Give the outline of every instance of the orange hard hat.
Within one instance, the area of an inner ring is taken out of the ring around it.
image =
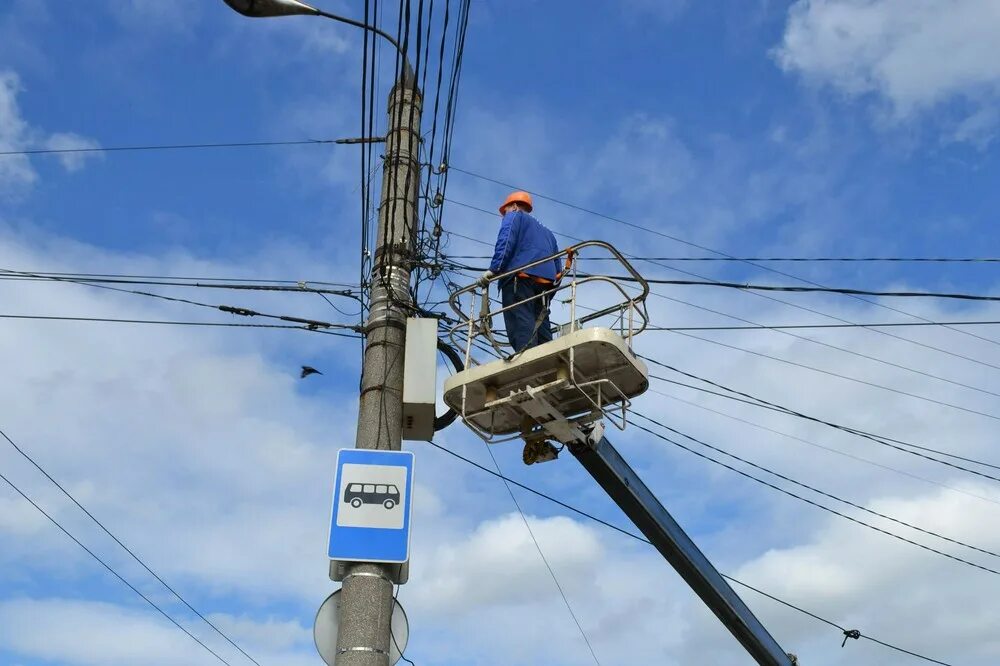
[[[523,191],[514,191],[509,194],[499,209],[500,213],[503,214],[505,207],[512,203],[521,203],[527,206],[527,209],[529,213],[533,210],[532,198],[529,192]]]

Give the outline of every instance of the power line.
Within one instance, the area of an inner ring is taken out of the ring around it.
[[[563,600],[566,607],[585,642],[595,663],[600,666],[600,662],[587,636],[569,602],[564,591],[540,546],[521,507],[502,472],[498,463],[490,447],[486,443],[486,448],[497,471],[497,477],[501,479],[517,509],[534,544],[536,549],[556,586]]]
[[[644,261],[666,261],[715,262],[900,262],[953,263],[1000,263],[1000,258],[984,257],[731,257],[725,256],[703,257],[681,256],[637,256],[633,259]],[[491,257],[484,255],[451,255],[452,258],[471,259],[487,259]],[[587,261],[613,261],[613,258],[588,258]]]
[[[359,284],[326,281],[252,278],[191,276],[106,273],[82,273],[8,269],[13,275],[9,279],[15,279],[20,274],[34,276],[33,279],[46,278],[69,278],[81,279],[89,281],[93,278],[108,278],[128,280],[153,280],[176,281],[203,283],[215,282],[300,285],[315,285],[344,287],[354,291],[360,288]]]
[[[898,519],[837,496],[745,459],[719,447],[713,445],[678,430],[638,412],[632,412],[637,416],[651,423],[682,437],[727,457],[774,476],[787,482],[825,497],[852,507],[859,510],[934,537],[981,553],[1000,558],[1000,554],[989,550],[960,541]]]
[[[1000,576],[1000,571],[981,565],[920,543],[858,519],[792,492],[697,451],[642,425],[634,424],[637,428],[697,456],[733,471],[749,479],[835,515],[855,523],[909,544],[977,569]],[[664,428],[662,423],[633,411],[636,415]]]
[[[764,285],[707,280],[674,280],[651,278],[643,278],[647,283],[681,286],[705,286],[729,288],[754,291],[771,291],[801,293],[827,293],[851,295],[865,295],[885,297],[918,297],[952,299],[976,301],[1000,302],[1000,296],[970,294],[962,293],[906,291],[882,291],[835,287],[806,287],[771,285]],[[604,275],[598,275],[594,277],[602,277],[618,281],[635,282],[638,280],[630,276]],[[584,277],[590,276],[583,273]]]
[[[928,456],[918,451],[924,451],[1000,470],[998,465],[976,460],[924,446],[846,426],[806,414],[740,391],[735,390],[715,382],[684,371],[641,354],[640,358],[682,375],[713,386],[746,399],[746,400],[729,395],[718,393],[701,388],[650,375],[652,378],[683,386],[729,399],[793,416],[824,425],[874,442],[913,455],[966,472],[1000,482],[1000,478],[995,477]]]
[[[804,438],[769,427],[753,421],[688,400],[651,388],[650,392],[701,410],[709,412],[740,423],[806,444],[813,447],[875,467],[930,484],[970,497],[995,504],[1000,506],[1000,500],[998,500],[959,489],[937,481],[834,448],[823,445]],[[704,391],[710,394],[735,400],[758,407],[762,405],[712,391]],[[675,384],[689,389],[702,390],[697,387],[679,382],[674,382],[661,377],[650,376],[655,379]]]
[[[310,287],[306,282],[300,282],[294,286],[288,285],[233,283],[215,282],[209,283],[182,281],[155,280],[124,278],[106,278],[89,277],[85,278],[64,278],[75,283],[85,282],[91,284],[122,284],[156,286],[169,286],[199,288],[256,291],[293,292],[340,296],[360,300],[360,296],[349,290],[338,290]],[[64,277],[55,275],[29,274],[22,275],[12,274],[0,275],[0,280],[13,281],[37,281],[44,282],[63,281]]]
[[[143,291],[128,289],[82,280],[49,276],[45,279],[60,282],[65,282],[107,290],[123,293],[128,293],[166,301],[191,305],[220,311],[239,316],[268,318],[302,324],[310,328],[335,329],[347,329],[357,331],[360,327],[353,325],[334,323],[292,316],[267,314],[246,308],[226,305],[218,305]],[[40,275],[0,268],[0,273],[13,274],[31,277],[42,278]]]
[[[910,392],[890,387],[836,372],[797,362],[749,349],[724,343],[688,333],[680,332],[673,333],[732,350],[739,351],[777,362],[838,378],[900,395],[994,420],[1000,420],[1000,416]]]
[[[61,531],[120,581],[170,622],[212,655],[219,661],[227,666],[231,666],[228,662],[180,624],[169,614],[124,578],[114,569],[73,535],[31,498],[0,472],[0,478],[43,515]]]
[[[820,346],[916,374],[949,384],[995,397],[1000,397],[998,393],[979,387],[890,361],[868,354],[852,350],[806,336],[793,333],[788,330],[762,326],[751,320],[712,309],[651,291],[650,293],[655,296],[735,320],[745,322],[757,328],[767,328],[776,332]],[[862,381],[845,376],[832,373],[810,366],[767,355],[761,355],[767,358],[776,360],[819,372],[823,372],[854,381]],[[675,328],[660,327],[653,330],[666,330],[697,339],[724,346],[728,345],[704,338],[680,332]],[[998,369],[1000,367],[960,355],[956,356],[984,365]],[[757,353],[741,347],[732,346],[732,348],[752,353]],[[886,387],[868,382],[862,382],[892,391]],[[924,399],[916,394],[906,394]],[[921,346],[928,346],[921,343],[912,342]],[[693,329],[700,330],[699,326]],[[952,352],[944,352],[954,355]],[[468,266],[462,269],[467,270]],[[930,399],[935,402],[941,402]]]
[[[0,434],[18,453],[41,473],[81,510],[106,534],[110,537],[122,548],[139,564],[190,610],[243,655],[257,666],[261,665],[240,646],[221,630],[204,615],[194,607],[159,575],[154,571],[132,550],[114,534],[95,516],[85,507],[61,484],[32,457],[8,436],[4,431],[0,429]]]
[[[55,321],[105,323],[111,323],[205,327],[259,328],[274,329],[300,330],[337,336],[360,339],[361,335],[343,333],[294,325],[272,324],[256,324],[232,322],[209,322],[114,318],[60,316],[6,314],[0,314],[0,319]]]
[[[329,139],[319,140],[310,139],[308,140],[243,142],[171,144],[143,145],[107,147],[94,147],[63,149],[36,149],[13,151],[0,151],[0,156],[63,154],[98,153],[154,151],[254,147],[312,145],[326,145],[339,143],[340,140]]]
[[[451,450],[428,439],[427,443],[441,451],[486,473],[502,479],[509,483],[560,506],[570,511],[647,545],[653,545],[646,538],[613,524],[543,492],[512,479],[479,464]],[[799,612],[836,628],[845,633],[852,630],[848,630],[836,623],[786,601],[723,573],[721,575],[729,581],[748,589]],[[907,650],[863,634],[859,632],[858,637],[867,639],[894,650],[943,666],[951,665]]]
[[[765,325],[727,326],[676,326],[672,327],[656,326],[647,326],[644,331],[737,331],[760,330],[787,330],[810,329],[844,329],[900,327],[952,326],[959,325],[967,326],[986,325],[1000,325],[1000,320],[989,320],[961,321],[900,322],[841,324],[823,324]]]

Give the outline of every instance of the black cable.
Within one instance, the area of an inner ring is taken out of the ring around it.
[[[763,326],[751,320],[664,295],[651,291],[652,295],[688,306],[749,324],[755,329],[765,329],[772,330],[794,338],[827,348],[933,379],[949,384],[995,397],[1000,397],[1000,393],[937,375],[861,352],[835,345],[821,340],[789,332],[786,327],[782,328]],[[659,327],[652,330],[678,332],[685,329],[682,327]],[[822,372],[821,370],[803,364],[792,363],[797,366]],[[998,369],[1000,367],[979,361],[974,361],[981,364]],[[470,267],[458,266],[463,270],[477,270]],[[710,341],[698,336],[689,336],[701,340]],[[755,353],[740,347],[733,347],[751,353]],[[700,331],[701,327],[690,327]],[[785,360],[767,356],[783,362]],[[707,330],[716,330],[711,327]]]
[[[674,395],[650,388],[650,392],[701,410],[709,412],[786,438],[795,440],[813,447],[907,477],[946,489],[950,491],[995,504],[1000,506],[1000,500],[968,492],[943,483],[859,456],[834,448],[751,421]],[[759,407],[764,406],[753,402],[686,384],[651,375],[652,378],[687,388],[701,391]]]
[[[954,321],[902,322],[843,324],[808,324],[786,325],[758,325],[736,326],[685,326],[677,327],[647,326],[643,331],[728,331],[751,330],[784,330],[807,329],[841,329],[897,327],[950,326],[1000,325],[1000,320],[989,320],[963,321],[958,320]]]
[[[555,498],[545,493],[498,473],[428,439],[427,443],[441,451],[495,477],[502,478],[508,482],[539,497],[543,498],[572,512],[645,544],[652,546],[651,542],[644,537],[629,531]],[[836,623],[790,603],[730,576],[720,572],[723,577],[734,583],[784,605],[790,608],[836,628],[841,631],[847,631]],[[865,638],[884,646],[943,666],[951,666],[944,662],[938,661],[862,634],[860,638]]]
[[[776,285],[765,285],[707,280],[674,280],[651,278],[643,278],[648,284],[658,284],[682,286],[707,286],[756,291],[774,291],[800,293],[827,293],[851,295],[865,295],[887,297],[918,297],[952,299],[976,301],[1000,302],[1000,296],[945,292],[891,291],[882,291],[835,287],[818,287],[808,286],[804,287]],[[602,277],[617,281],[628,282],[638,282],[636,278],[630,276],[608,275],[596,275]],[[580,274],[584,277],[589,277],[589,274]]]
[[[464,361],[458,351],[445,341],[437,339],[437,349],[446,356],[453,366],[456,373],[465,370]],[[445,414],[440,416],[436,416],[434,422],[434,431],[437,432],[446,428],[452,424],[456,419],[458,415],[454,409],[449,408]]]
[[[633,259],[644,261],[677,261],[706,262],[855,262],[915,262],[958,263],[1000,263],[1000,258],[984,257],[730,257],[726,256],[706,257],[676,256],[637,256]],[[484,255],[454,255],[454,258],[469,259],[487,259],[491,257]],[[586,259],[590,261],[615,261],[615,259],[599,257]]]
[[[219,661],[227,666],[231,666],[228,662],[180,624],[169,614],[134,586],[66,529],[39,505],[12,482],[0,472],[0,478],[43,515],[61,531],[120,581],[170,622],[212,655]]]
[[[88,317],[36,315],[0,314],[0,319],[29,320],[58,321],[137,324],[186,326],[199,327],[263,328],[268,329],[279,329],[300,330],[358,339],[362,336],[317,329],[313,329],[305,326],[274,324],[255,324],[232,322],[209,322],[137,319]]]
[[[191,604],[164,580],[84,506],[61,484],[32,457],[8,436],[4,431],[0,429],[0,435],[26,460],[42,474],[82,511],[106,534],[122,548],[140,565],[170,592],[175,597],[231,645],[257,666],[261,666],[258,662]]]
[[[842,498],[799,481],[780,473],[747,460],[728,451],[687,434],[638,412],[632,412],[646,421],[727,457],[774,476],[787,482],[825,497],[878,517],[957,545],[994,557],[1000,558],[998,553],[957,540],[873,510],[851,501]]]
[[[972,562],[920,543],[870,524],[787,490],[699,452],[642,425],[633,424],[639,429],[697,456],[733,471],[747,478],[791,497],[807,503],[822,510],[901,541],[966,565],[996,575],[1000,575],[1000,571]],[[632,412],[653,423],[662,426],[662,424],[643,415]]]
[[[156,286],[164,286],[251,291],[295,292],[304,293],[312,293],[345,297],[360,301],[360,296],[349,290],[338,290],[309,287],[306,282],[299,282],[296,286],[286,285],[230,283],[219,282],[211,283],[123,278],[98,278],[94,277],[80,278],[65,278],[39,274],[10,274],[15,272],[1,270],[8,274],[0,275],[0,281],[26,281],[47,282],[70,281],[77,284],[85,282],[89,284],[122,284]]]
[[[1000,478],[991,476],[919,453],[918,451],[924,451],[1000,470],[999,465],[973,459],[886,436],[876,434],[809,415],[795,410],[731,388],[674,367],[646,356],[638,355],[644,360],[692,379],[711,385],[749,400],[740,400],[731,396],[708,391],[699,387],[684,385],[689,388],[736,400],[824,425],[874,442],[913,455],[960,470],[1000,482]],[[664,378],[650,376],[656,379],[673,383],[678,383]]]
[[[483,442],[497,471],[497,477],[501,479],[513,502],[542,560],[557,588],[563,600],[565,605],[585,642],[596,664],[601,664],[588,637],[571,606],[566,595],[553,570],[542,550],[521,507],[502,472],[489,444]]]
[[[14,151],[0,151],[0,156],[57,154],[92,153],[150,151],[247,147],[285,146],[304,145],[325,145],[337,143],[336,139],[311,140],[246,142],[148,145],[108,147],[97,147],[62,149],[37,149]]]
[[[299,287],[306,285],[321,285],[325,287],[341,287],[351,290],[358,290],[360,285],[351,283],[310,280],[216,277],[164,275],[132,274],[100,273],[81,273],[7,269],[12,275],[6,276],[0,275],[0,279],[22,279],[21,276],[30,276],[23,279],[81,279],[87,281],[96,281],[100,278],[106,278],[124,280],[181,281],[191,283],[228,283],[243,283],[258,284],[264,286],[271,284],[278,285],[295,285]]]
[[[50,276],[44,279],[60,282],[65,282],[123,293],[128,293],[173,302],[191,305],[220,311],[239,316],[268,318],[302,324],[312,328],[333,329],[337,328],[353,330],[358,330],[358,326],[316,320],[284,315],[275,315],[259,312],[246,308],[233,306],[212,304],[142,291],[122,288],[78,279],[62,278]],[[37,274],[15,271],[0,268],[0,273],[15,274],[31,277],[43,277]]]
[[[806,364],[797,362],[749,349],[724,343],[688,333],[674,331],[675,335],[680,335],[732,350],[739,351],[785,364],[853,382],[945,407],[995,420],[1000,420],[1000,416],[925,396],[871,382],[847,375],[827,370]]]

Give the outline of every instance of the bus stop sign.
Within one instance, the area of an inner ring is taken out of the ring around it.
[[[357,449],[341,449],[338,454],[333,499],[328,555],[332,560],[389,563],[402,563],[408,560],[410,528],[413,464],[413,452]]]

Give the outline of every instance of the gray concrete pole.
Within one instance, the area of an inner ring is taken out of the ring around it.
[[[390,94],[388,109],[389,116],[376,248],[373,261],[356,442],[356,448],[399,450],[401,446],[403,371],[406,319],[410,312],[410,264],[413,258],[418,222],[418,196],[420,177],[419,151],[422,98],[408,66]],[[343,578],[337,648],[337,666],[386,666],[389,662],[391,613],[393,608],[393,584],[386,566],[372,563],[357,563],[349,566]]]

